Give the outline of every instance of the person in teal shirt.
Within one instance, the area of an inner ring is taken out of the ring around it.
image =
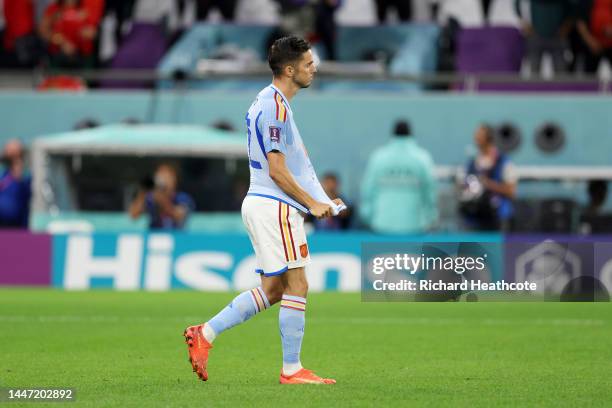
[[[437,189],[433,161],[430,154],[418,145],[411,134],[409,123],[403,120],[396,123],[393,140],[374,151],[369,160],[363,179],[361,193],[360,214],[362,219],[374,231],[380,233],[421,233],[430,229],[438,216],[437,203]]]

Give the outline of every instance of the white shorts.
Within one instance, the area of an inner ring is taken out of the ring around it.
[[[242,217],[255,252],[257,261],[257,267],[256,272],[267,276],[279,275],[290,269],[305,266],[311,262],[304,227],[304,218],[299,210],[283,202],[270,198],[247,195],[242,204]]]

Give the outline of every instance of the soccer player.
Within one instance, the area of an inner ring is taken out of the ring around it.
[[[204,381],[208,380],[207,366],[208,354],[216,337],[226,330],[246,321],[280,301],[279,322],[282,343],[283,363],[280,378],[280,384],[334,384],[336,380],[323,378],[301,366],[300,351],[304,333],[306,301],[308,286],[304,267],[311,262],[303,224],[304,215],[309,212],[318,219],[336,215],[346,207],[340,199],[331,200],[325,193],[318,180],[295,122],[290,102],[299,90],[311,85],[316,69],[309,43],[297,37],[284,37],[274,42],[269,51],[268,61],[273,74],[273,82],[259,93],[246,114],[250,171],[250,187],[242,205],[242,216],[255,252],[258,265],[256,271],[261,276],[261,286],[240,294],[226,307],[204,324],[188,327],[184,333],[193,370]]]

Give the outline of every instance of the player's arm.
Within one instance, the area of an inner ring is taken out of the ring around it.
[[[279,187],[285,193],[309,209],[310,213],[317,218],[324,218],[332,215],[332,209],[330,205],[316,201],[297,183],[288,169],[285,162],[285,156],[280,152],[271,150],[268,154],[269,174],[271,178]]]

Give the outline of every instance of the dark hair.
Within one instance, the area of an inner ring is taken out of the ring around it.
[[[268,62],[274,76],[278,76],[282,74],[282,71],[285,66],[299,60],[304,53],[311,49],[311,47],[309,43],[301,38],[291,36],[277,39],[270,48],[268,56]]]
[[[339,181],[338,178],[337,174],[333,172],[328,172],[324,174],[322,178],[323,180],[327,179],[331,179],[337,182]]]
[[[405,120],[399,120],[395,123],[394,130],[394,135],[397,137],[407,137],[411,135],[411,128],[409,122]]]

